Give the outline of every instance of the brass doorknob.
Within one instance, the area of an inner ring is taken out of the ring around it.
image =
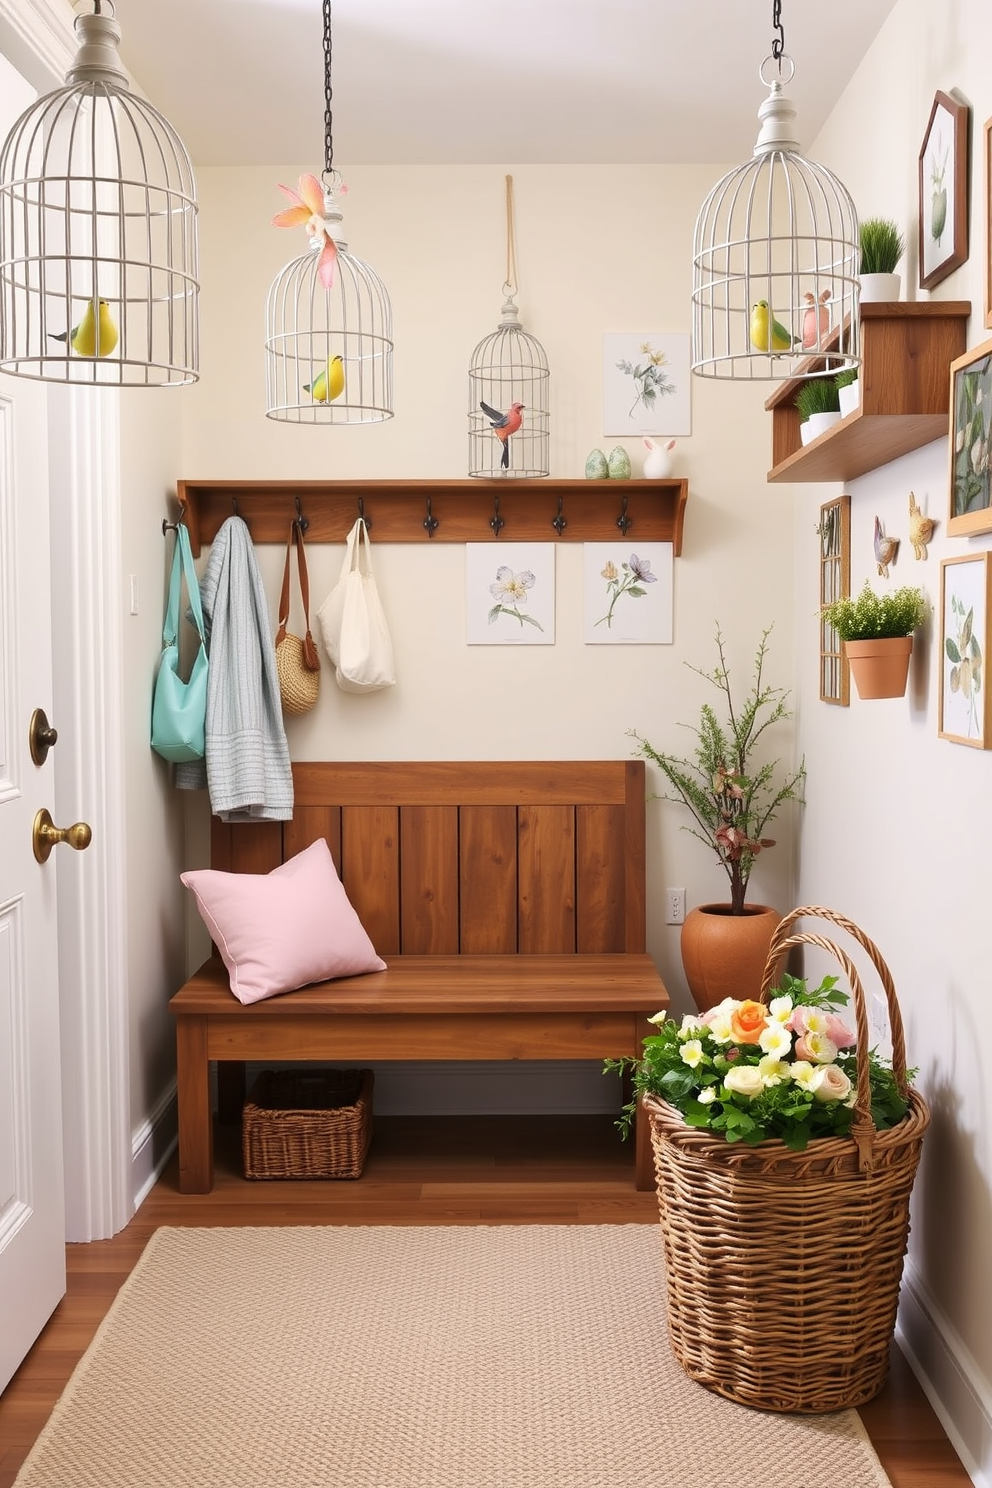
[[[29,742],[31,755],[35,764],[40,766],[45,763],[49,749],[55,745],[58,739],[57,730],[50,725],[44,710],[39,708],[33,711],[29,729]]]
[[[34,856],[39,863],[47,862],[53,847],[60,843],[66,843],[75,850],[82,851],[88,847],[92,839],[92,830],[86,822],[78,822],[67,828],[56,828],[48,810],[44,808],[38,811],[34,820],[32,838]]]

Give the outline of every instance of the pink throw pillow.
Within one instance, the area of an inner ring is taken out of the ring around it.
[[[326,841],[322,838],[266,875],[197,870],[181,874],[181,882],[193,892],[201,915],[228,970],[232,992],[243,1003],[251,1003],[316,982],[385,969],[342,886]]]

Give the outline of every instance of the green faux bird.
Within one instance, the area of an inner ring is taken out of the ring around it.
[[[80,320],[68,335],[69,344],[78,355],[88,357],[96,356],[104,357],[113,352],[118,342],[118,332],[106,300],[89,300]],[[67,333],[52,333],[52,338],[63,342],[67,340]],[[98,304],[98,314],[94,310]]]
[[[326,366],[312,383],[304,385],[304,390],[310,393],[314,402],[324,403],[335,400],[343,391],[345,382],[343,360],[340,355],[329,358]]]
[[[782,353],[790,350],[799,342],[799,338],[791,336],[789,332],[775,317],[770,308],[767,300],[761,299],[752,308],[750,323],[750,335],[752,346],[760,352]]]

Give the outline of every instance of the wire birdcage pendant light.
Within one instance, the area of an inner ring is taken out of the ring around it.
[[[92,0],[95,13],[76,16],[77,55],[62,87],[37,99],[15,122],[0,152],[0,370],[17,375],[69,384],[157,386],[189,384],[199,376],[197,203],[192,162],[175,129],[150,103],[132,94],[118,51],[121,35],[111,0]]]
[[[325,83],[325,166],[321,183],[312,176],[301,176],[297,205],[273,219],[278,226],[306,225],[311,250],[285,266],[270,286],[266,306],[266,415],[272,419],[305,424],[359,424],[383,421],[393,416],[392,357],[392,312],[387,292],[376,271],[349,253],[336,194],[341,191],[340,177],[333,167],[330,0],[323,0]]]
[[[785,53],[780,0],[773,0],[773,21],[777,34],[758,75],[771,91],[758,110],[760,127],[752,159],[725,176],[710,192],[700,211],[694,230],[691,369],[698,375],[724,379],[781,380],[794,376],[826,376],[859,364],[859,230],[856,210],[848,190],[829,170],[803,157],[795,138],[795,109],[782,90],[795,73],[792,61]],[[769,62],[774,63],[778,76],[766,77]]]
[[[514,238],[512,176],[506,176],[507,275],[503,288],[505,297],[499,327],[476,346],[470,362],[468,397],[469,444],[469,477],[535,478],[549,475],[550,374],[546,355],[539,341],[523,329],[515,301],[517,291]]]

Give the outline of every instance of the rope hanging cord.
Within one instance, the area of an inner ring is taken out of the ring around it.
[[[506,193],[506,217],[507,251],[506,278],[503,288],[507,295],[515,296],[517,292],[517,285],[514,240],[515,233],[514,220],[513,180],[511,175],[507,175],[505,179]]]

